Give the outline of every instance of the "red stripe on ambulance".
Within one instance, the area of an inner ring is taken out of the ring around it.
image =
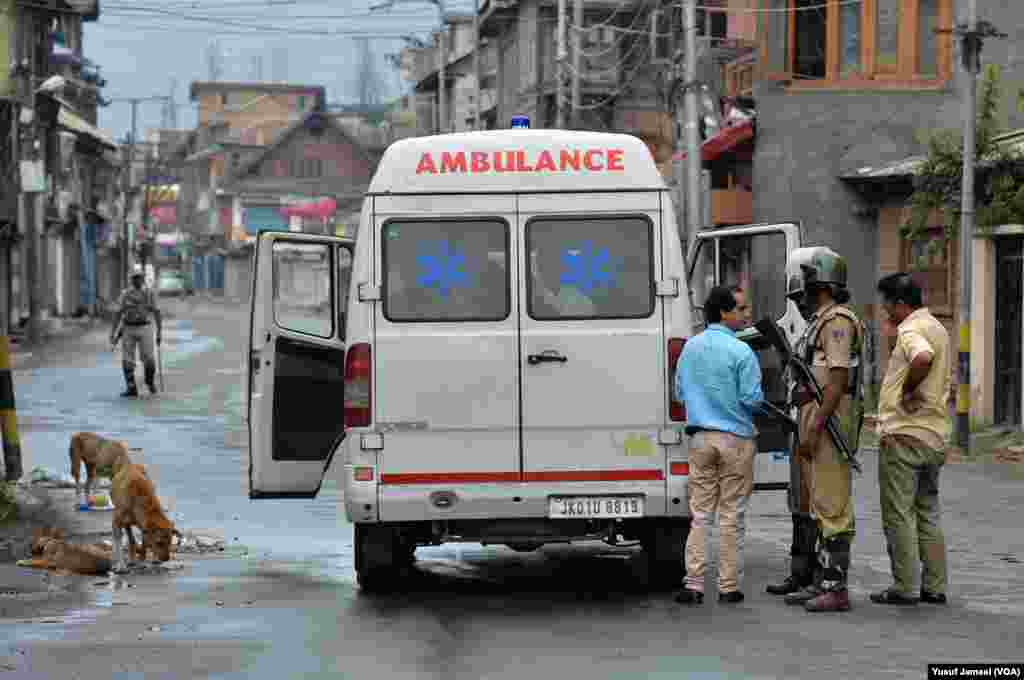
[[[451,472],[429,473],[387,473],[381,475],[381,483],[385,485],[444,484],[543,482],[637,481],[659,481],[664,479],[663,471],[658,469],[624,469],[619,470],[567,471],[551,471],[529,472],[522,476],[517,472]]]

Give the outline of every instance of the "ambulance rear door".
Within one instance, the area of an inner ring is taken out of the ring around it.
[[[252,279],[247,376],[249,443],[249,495],[251,499],[316,497],[334,452],[343,439],[345,326],[344,315],[352,263],[352,240],[293,233],[261,232],[257,238]]]
[[[625,482],[640,495],[664,500],[665,454],[658,433],[667,419],[663,389],[667,361],[662,300],[655,290],[662,275],[661,196],[655,191],[521,195],[518,204],[523,256],[519,259],[521,348],[523,467],[526,482]],[[665,506],[644,508],[636,503],[620,516],[664,515]],[[550,517],[559,517],[563,509],[553,500]]]
[[[519,412],[517,296],[512,284],[516,255],[514,194],[474,195],[378,196],[374,198],[374,234],[381,303],[376,305],[373,348],[374,383],[373,404],[376,427],[383,436],[383,449],[379,457],[382,521],[418,520],[445,512],[421,501],[389,503],[388,499],[418,498],[428,488],[519,481]]]
[[[714,285],[739,285],[746,291],[754,322],[766,316],[773,317],[794,344],[807,326],[794,303],[785,297],[786,274],[790,253],[800,247],[800,229],[797,223],[781,223],[712,229],[698,233],[695,252],[689,257],[690,281],[699,276],[705,293]],[[788,489],[789,477],[790,434],[777,420],[759,414],[754,416],[758,432],[758,456],[755,466],[755,489]],[[755,349],[761,366],[763,390],[766,400],[783,409],[787,395],[781,363],[775,350],[765,344],[759,333],[752,327],[738,333],[738,337],[747,342]],[[695,300],[695,305],[702,305],[704,300]],[[698,308],[699,317],[703,319],[703,310]]]

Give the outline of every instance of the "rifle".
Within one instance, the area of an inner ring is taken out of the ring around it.
[[[823,403],[823,390],[811,370],[805,362],[795,355],[788,340],[774,320],[768,316],[755,324],[755,327],[767,341],[778,352],[784,368],[788,367],[792,368],[795,380],[810,390],[819,406]],[[826,422],[826,428],[833,442],[839,451],[843,454],[851,468],[858,472],[862,471],[859,463],[840,432],[836,419],[833,414]]]
[[[124,330],[123,321],[119,320],[115,330],[112,343],[112,347],[116,348],[117,343],[119,342],[123,334],[123,328]]]

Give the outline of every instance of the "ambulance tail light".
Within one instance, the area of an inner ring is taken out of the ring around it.
[[[690,471],[689,465],[688,461],[672,461],[670,464],[670,474],[674,476],[688,476]]]
[[[344,409],[344,424],[346,428],[366,427],[371,424],[372,390],[371,375],[371,346],[366,343],[359,343],[349,348],[345,362]]]
[[[686,421],[686,413],[685,406],[676,400],[675,393],[675,377],[677,365],[684,346],[686,342],[686,338],[671,338],[668,342],[668,384],[670,404],[670,420],[678,422],[682,422]]]

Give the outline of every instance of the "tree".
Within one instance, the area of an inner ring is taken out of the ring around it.
[[[999,66],[987,65],[984,71],[979,93],[976,134],[976,227],[979,232],[1001,224],[1024,223],[1024,154],[997,140],[1000,133],[998,117],[1001,100]],[[941,238],[931,240],[928,247],[932,251],[942,247],[945,240],[957,236],[962,210],[963,146],[960,131],[941,130],[927,138],[927,157],[916,173],[915,188],[910,200],[910,213],[902,229],[902,235],[909,240],[920,240],[931,225],[932,215],[937,212],[942,216],[944,232]],[[1024,90],[1018,94],[1018,103],[1024,108]]]

